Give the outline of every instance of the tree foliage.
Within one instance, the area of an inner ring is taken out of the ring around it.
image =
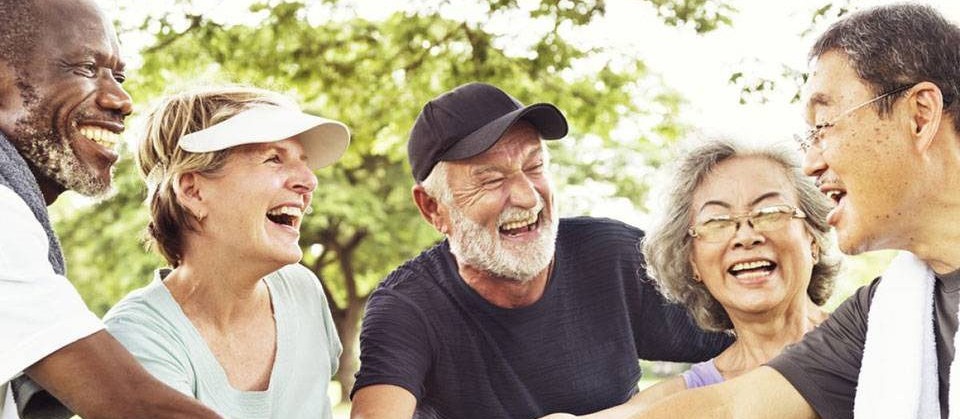
[[[271,2],[252,6],[251,13],[261,18],[257,25],[226,24],[192,12],[191,1],[178,1],[183,9],[151,17],[126,32],[151,33],[156,40],[141,52],[143,62],[126,85],[142,108],[163,93],[197,84],[239,82],[282,91],[298,99],[307,111],[343,121],[352,129],[352,143],[341,162],[317,172],[319,186],[301,232],[305,264],[316,273],[327,291],[345,349],[339,378],[348,392],[356,366],[355,340],[364,302],[379,280],[404,261],[441,238],[420,218],[409,196],[413,182],[406,159],[406,135],[423,104],[436,95],[466,82],[483,81],[498,85],[526,103],[542,101],[555,103],[569,117],[571,137],[552,145],[560,196],[565,185],[606,185],[611,196],[626,197],[639,206],[648,191],[642,173],[666,159],[662,146],[678,138],[684,130],[674,119],[682,99],[665,89],[653,91],[640,82],[649,79],[641,62],[629,59],[627,65],[604,65],[584,75],[573,71],[580,63],[598,56],[599,51],[583,49],[563,38],[564,28],[587,24],[605,13],[605,1],[542,0],[528,11],[517,0],[488,0],[487,19],[510,13],[553,22],[543,34],[518,33],[534,40],[519,55],[511,49],[510,36],[488,32],[482,18],[475,22],[453,20],[444,16],[442,0],[413,11],[400,11],[376,22],[359,17],[342,18],[343,7],[336,2]],[[85,208],[65,210],[57,227],[68,252],[70,274],[91,306],[100,313],[129,291],[145,284],[161,260],[145,252],[139,239],[147,220],[142,182],[137,178],[129,156],[116,167],[118,193],[114,198]],[[668,23],[690,25],[702,33],[729,22],[730,8],[714,0],[648,0]],[[640,119],[654,119],[649,129],[615,137],[614,131]],[[592,203],[561,204],[569,213],[587,211]]]

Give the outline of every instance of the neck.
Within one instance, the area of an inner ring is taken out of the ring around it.
[[[735,342],[717,358],[717,366],[727,379],[760,366],[780,354],[783,348],[798,341],[808,332],[825,320],[827,315],[804,294],[803,302],[758,315],[747,315],[732,313],[731,318],[737,338]]]
[[[458,270],[465,283],[493,305],[503,308],[518,308],[532,305],[542,297],[551,272],[553,263],[551,262],[546,268],[531,279],[523,281],[511,278],[504,278],[476,268],[458,263]]]
[[[38,171],[32,163],[28,162],[28,165],[38,183],[42,195],[43,195],[46,206],[52,205],[61,194],[65,192],[65,188],[57,182],[51,179],[42,173]]]
[[[932,270],[938,274],[946,274],[960,269],[960,238],[960,194],[954,193],[942,193],[926,206],[926,212],[929,216],[918,218],[906,239],[906,244],[897,247],[910,251],[930,266]],[[949,191],[957,190],[944,187],[940,190]]]
[[[271,309],[269,292],[262,278],[278,269],[278,266],[263,264],[238,263],[237,259],[223,257],[216,246],[188,246],[180,265],[163,281],[189,318],[211,323],[221,330],[229,329],[230,325],[248,320],[252,317],[262,314],[264,309]]]
[[[918,163],[924,170],[917,174],[923,177],[914,181],[930,185],[933,191],[912,202],[912,223],[905,223],[910,230],[905,230],[910,234],[904,234],[906,242],[896,248],[909,250],[928,264],[937,274],[946,274],[960,269],[960,227],[960,193],[955,192],[960,190],[960,138],[954,133],[952,119],[947,117],[944,122],[947,127],[941,129],[940,137],[935,139],[933,147],[924,161]]]

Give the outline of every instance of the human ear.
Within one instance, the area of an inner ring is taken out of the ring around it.
[[[421,184],[415,184],[412,189],[413,198],[418,209],[422,217],[438,231],[442,234],[448,234],[447,219],[444,209],[437,199],[431,196]]]
[[[691,255],[688,262],[690,263],[693,274],[693,280],[699,283],[702,283],[702,277],[701,277],[697,266],[694,262],[692,253]]]
[[[174,191],[178,204],[186,209],[200,222],[207,214],[207,208],[203,191],[203,177],[199,174],[194,172],[190,172],[181,175],[174,180]]]
[[[941,90],[932,82],[920,82],[912,89],[913,93],[908,96],[909,109],[911,117],[914,148],[922,154],[932,145],[939,129],[944,104]]]
[[[819,264],[820,256],[820,250],[821,252],[820,246],[815,242],[817,241],[812,241],[811,244],[811,255],[813,259],[813,263],[815,266],[818,262]]]

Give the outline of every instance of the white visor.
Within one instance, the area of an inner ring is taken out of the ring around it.
[[[348,146],[350,138],[349,130],[343,123],[304,113],[298,109],[271,105],[262,105],[247,109],[228,119],[199,131],[193,132],[181,137],[178,144],[180,148],[189,152],[208,152],[217,151],[244,144],[277,142],[296,136],[300,141],[306,153],[308,166],[314,170],[330,165],[342,156]]]

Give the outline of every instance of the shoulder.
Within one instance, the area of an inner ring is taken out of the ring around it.
[[[557,239],[558,245],[601,248],[613,248],[626,246],[636,250],[645,233],[640,229],[620,221],[604,218],[582,217],[573,217],[560,219]]]
[[[445,243],[439,243],[424,251],[417,256],[408,260],[391,272],[379,285],[378,289],[391,289],[397,291],[414,291],[432,287],[438,283],[440,279],[449,274],[446,260],[449,256],[449,249]]]
[[[618,220],[603,218],[582,216],[578,217],[561,218],[560,223],[560,232],[566,234],[596,235],[600,234],[621,235],[632,237],[642,236],[644,232],[640,229]]]
[[[316,309],[326,309],[329,303],[320,280],[312,270],[298,263],[284,266],[266,278],[271,293],[275,295],[275,300],[279,303],[296,307],[296,311],[309,312],[313,315]]]
[[[287,289],[294,293],[311,290],[320,290],[322,287],[319,279],[314,272],[299,263],[284,266],[269,276],[268,279],[272,287],[281,287]]]
[[[113,334],[117,335],[127,331],[156,331],[170,329],[174,313],[172,312],[175,307],[171,307],[170,296],[160,280],[153,280],[147,285],[131,292],[111,308],[104,316],[103,320],[108,330]]]

